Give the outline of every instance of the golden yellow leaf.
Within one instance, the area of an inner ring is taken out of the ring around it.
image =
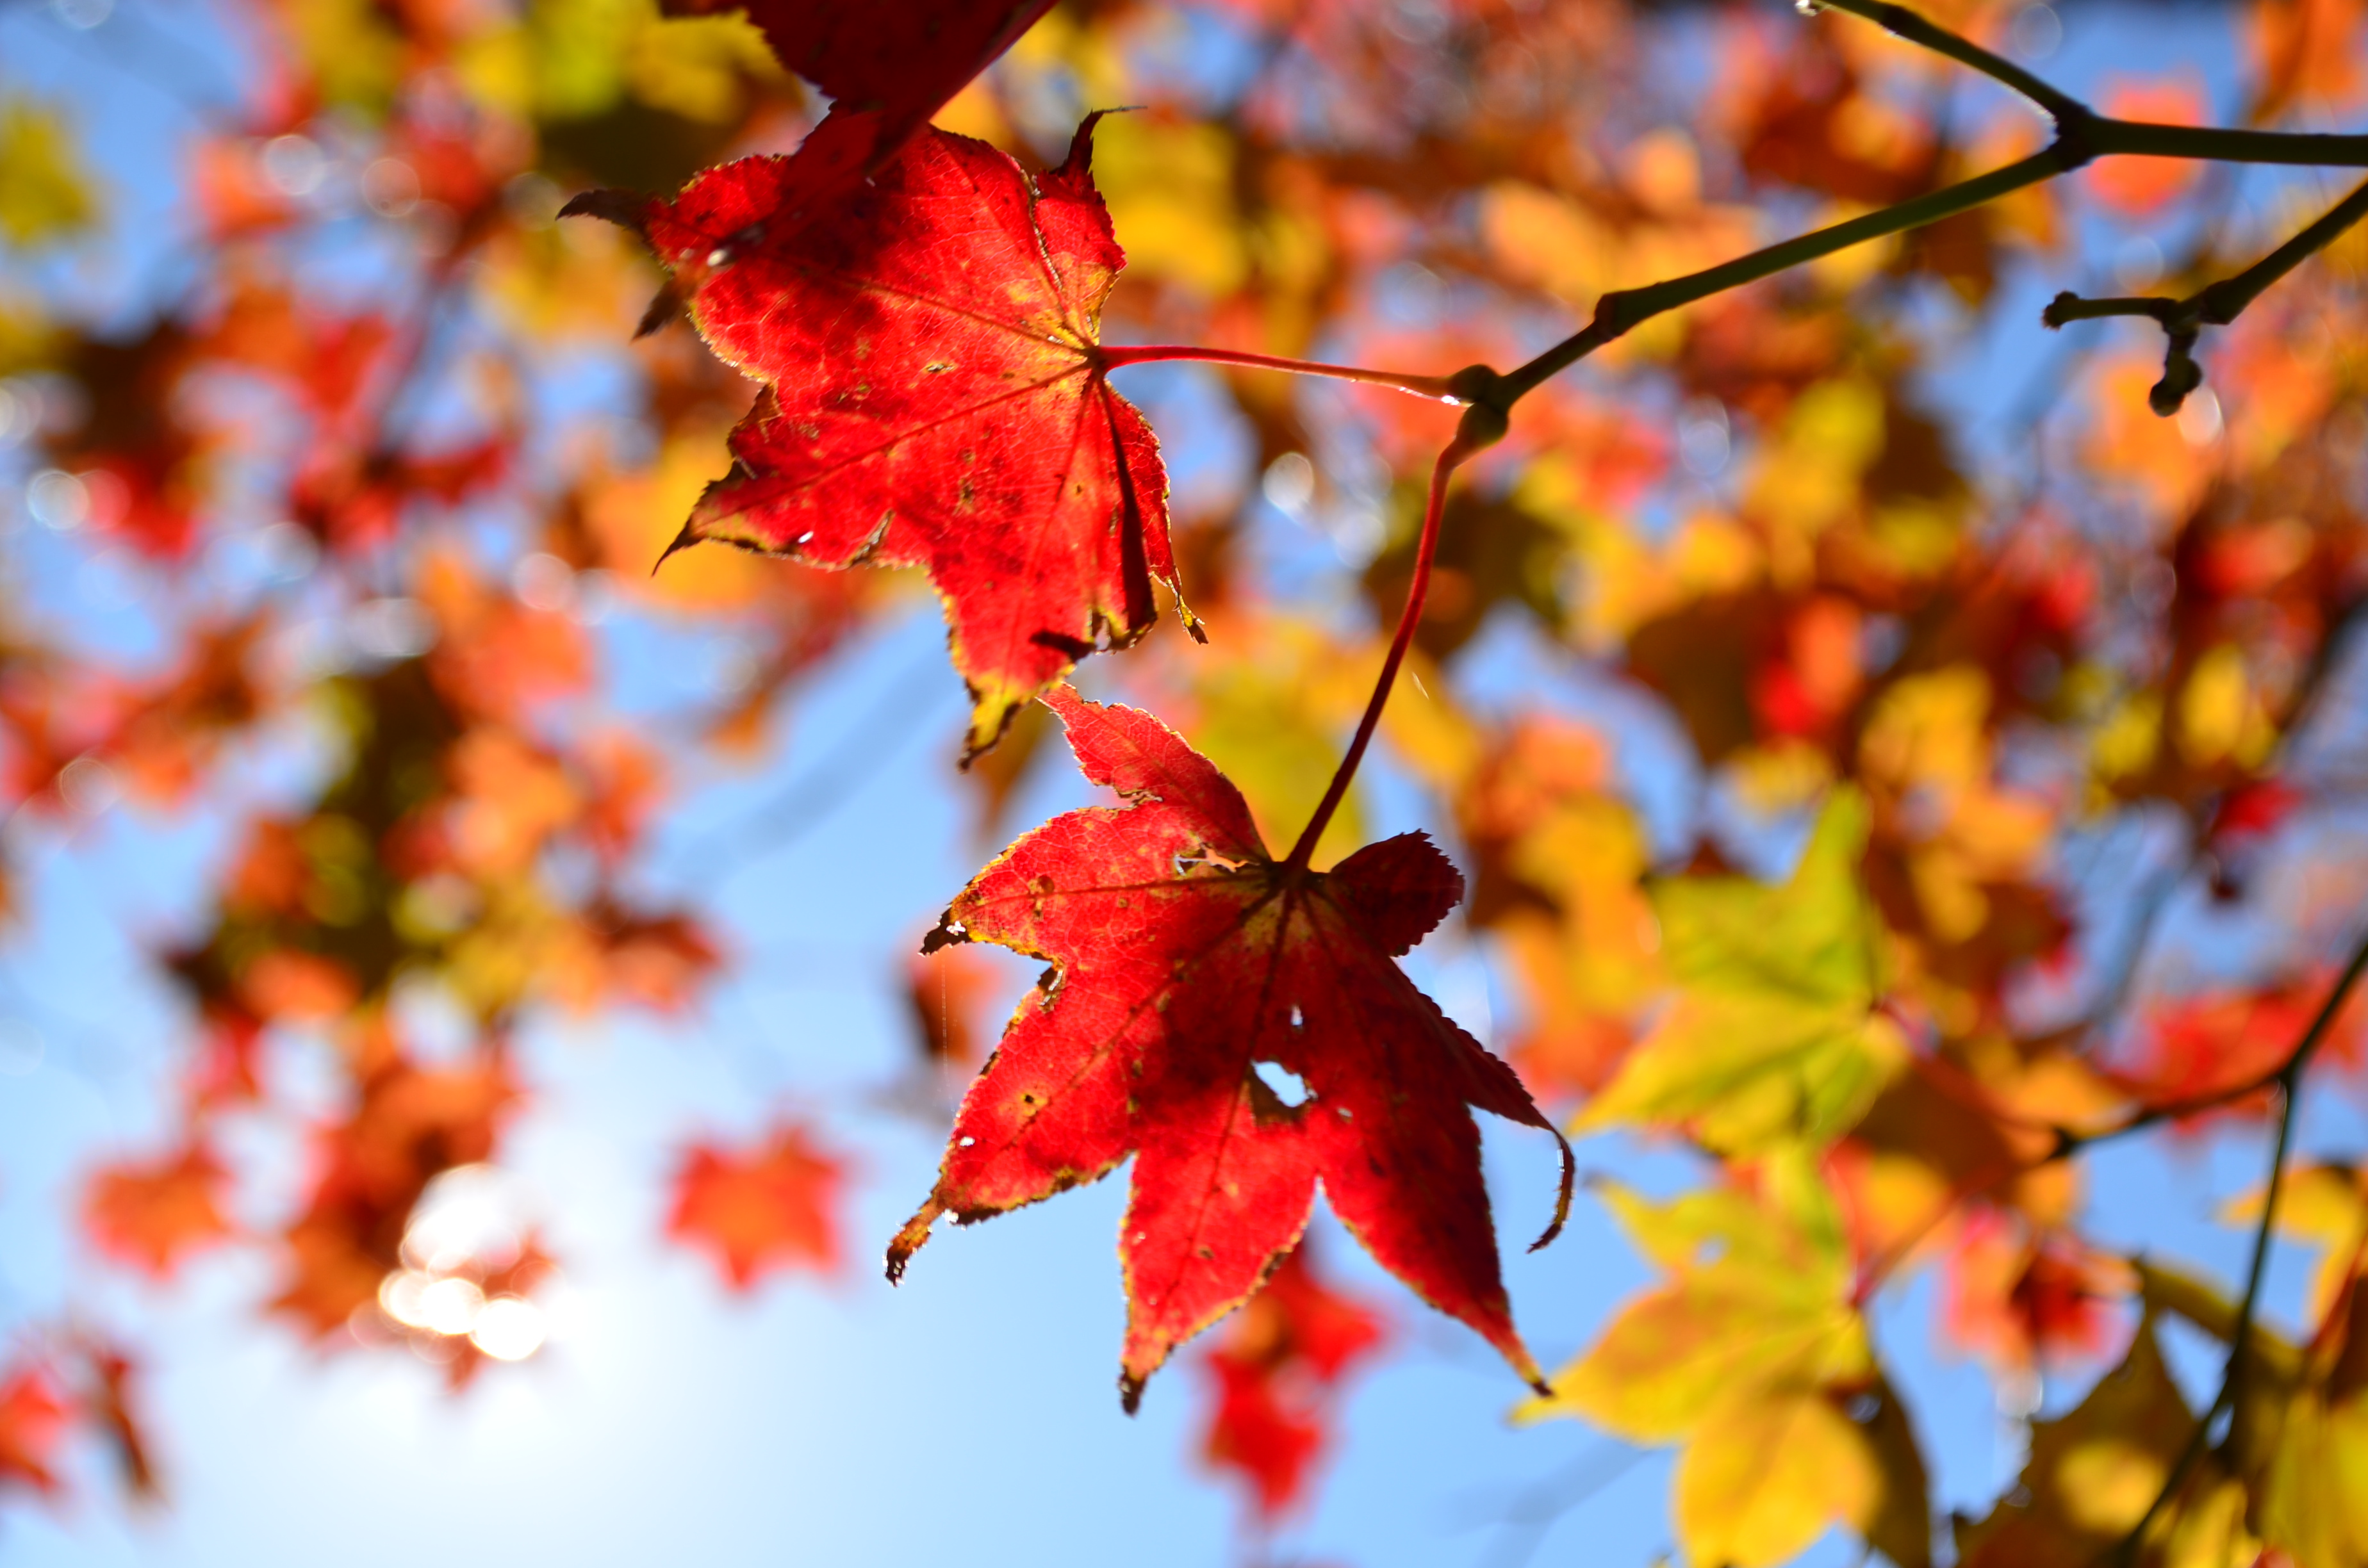
[[[1728,1394],[1709,1413],[1679,1460],[1673,1483],[1673,1508],[1679,1539],[1690,1562],[1699,1567],[1768,1568],[1798,1555],[1836,1522],[1862,1529],[1882,1497],[1882,1480],[1870,1440],[1826,1392],[1814,1386],[1749,1386]]]
[[[92,226],[97,216],[88,174],[81,166],[69,128],[58,109],[23,98],[0,102],[0,239],[16,249],[28,250],[68,238]]]
[[[2036,1424],[2021,1483],[1979,1522],[1960,1522],[1957,1537],[1959,1568],[2090,1568],[2144,1517],[2184,1447],[2196,1421],[2164,1366],[2151,1314],[2143,1320],[2124,1361],[2100,1379],[2082,1403],[2058,1419]],[[2220,1483],[2208,1461],[2195,1467],[2186,1495],[2201,1497]]]

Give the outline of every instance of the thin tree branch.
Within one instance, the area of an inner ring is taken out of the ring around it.
[[[2227,325],[2272,285],[2368,215],[2368,182],[2364,182],[2345,199],[2279,247],[2243,271],[2214,282],[2182,301],[2161,297],[2122,297],[2089,300],[2068,291],[2059,294],[2043,313],[2043,323],[2052,330],[2074,321],[2122,316],[2148,316],[2162,325],[2169,338],[2164,374],[2149,393],[2149,404],[2158,415],[2173,415],[2203,380],[2203,370],[2192,353],[2203,326]]]
[[[1850,11],[2015,88],[2055,116],[2058,135],[2047,149],[1997,170],[1680,278],[1601,296],[1588,326],[1482,388],[1483,398],[1501,414],[1550,378],[1656,316],[1858,244],[1925,226],[2085,165],[2098,156],[2126,155],[2287,165],[2368,167],[2368,136],[2156,124],[2099,116],[2085,104],[1982,47],[1885,0],[1810,0],[1815,8]],[[2248,300],[2357,218],[2340,209],[2291,244],[2298,245],[2326,224],[2335,226],[2289,257],[2286,246],[2260,265],[2280,264],[2243,295]],[[2150,305],[2124,301],[2139,313],[2152,313]]]
[[[759,807],[692,845],[682,857],[684,881],[692,885],[707,885],[736,875],[763,857],[794,843],[854,798],[855,787],[895,756],[904,741],[922,732],[912,722],[916,710],[942,682],[940,660],[935,653],[905,670],[879,704],[807,773]]]
[[[1497,380],[1487,394],[1506,409],[1545,381],[1654,317],[1864,243],[1930,224],[2065,173],[2085,161],[2070,144],[2060,141],[2048,148],[2009,165],[1896,205],[1807,233],[1703,270],[1634,290],[1611,291],[1600,298],[1590,325]]]
[[[1843,11],[1865,18],[1905,40],[1955,61],[1990,77],[2028,98],[2060,121],[2087,117],[2089,112],[2080,101],[2004,58],[1936,25],[1907,8],[1884,0],[1823,0],[1818,8]]]
[[[2210,1428],[2224,1411],[2230,1414],[2229,1441],[2234,1441],[2241,1416],[2239,1406],[2277,1210],[2292,1145],[2303,1078],[2353,986],[2368,968],[2368,936],[2363,936],[2324,1004],[2284,1062],[2253,1087],[2278,1087],[2282,1103],[2260,1218],[2256,1228],[2245,1287],[2230,1337],[2230,1351],[2216,1398],[2200,1421],[2152,1504],[2112,1554],[2121,1564],[2133,1562],[2147,1530],[2185,1484],[2208,1443]]]
[[[2091,1145],[2122,1138],[2160,1124],[2236,1103],[2271,1087],[2289,1087],[2297,1084],[2312,1055],[2317,1051],[2346,999],[2368,967],[2368,937],[2363,937],[2308,1029],[2292,1052],[2276,1067],[2224,1088],[2149,1106],[2111,1127],[2086,1134],[2057,1128],[2058,1148],[2049,1158],[2061,1159]]]
[[[2250,129],[2161,124],[2092,116],[2082,128],[2081,138],[2089,156],[2132,155],[2212,162],[2307,167],[2368,167],[2368,135],[2273,131]]]

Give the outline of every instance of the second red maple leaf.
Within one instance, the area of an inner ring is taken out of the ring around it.
[[[1370,1252],[1430,1303],[1479,1331],[1533,1385],[1541,1375],[1510,1323],[1470,1107],[1553,1132],[1515,1074],[1443,1015],[1394,963],[1460,902],[1462,877],[1424,835],[1411,833],[1367,846],[1322,874],[1269,857],[1236,787],[1157,720],[1132,709],[1091,704],[1064,686],[1047,694],[1087,777],[1128,797],[1129,806],[1072,811],[1022,838],[963,890],[930,943],[985,939],[1052,961],[1045,982],[1023,1001],[991,1062],[966,1095],[932,1195],[891,1246],[894,1279],[940,1213],[972,1222],[1103,1176],[1131,1153],[1136,1158],[1121,1247],[1130,1309],[1121,1384],[1129,1409],[1173,1347],[1243,1302],[1300,1239],[1320,1179],[1334,1210]]]

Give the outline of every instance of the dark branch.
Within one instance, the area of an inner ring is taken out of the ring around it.
[[[1896,36],[1970,67],[2026,97],[2062,123],[2089,119],[2090,111],[2078,100],[2002,57],[1934,24],[1904,6],[1883,0],[1823,0],[1822,7],[1847,12],[1873,21]]]
[[[2240,1414],[2239,1406],[2276,1214],[2290,1154],[2303,1078],[2368,962],[2368,936],[2363,936],[2326,1000],[2299,1041],[2278,1068],[2245,1091],[2275,1086],[2280,1092],[2281,1107],[2261,1213],[2256,1228],[2245,1288],[2230,1335],[2230,1350],[2217,1395],[2201,1420],[2152,1504],[2118,1546],[2112,1557],[2121,1564],[2134,1562],[2146,1532],[2181,1490],[2204,1450],[2211,1427],[2225,1411],[2232,1415],[2228,1441],[2235,1442]]]
[[[2266,290],[2309,256],[2320,251],[2368,214],[2368,183],[2363,183],[2340,203],[2248,269],[2212,284],[2182,301],[2160,297],[2126,297],[2089,300],[2068,291],[2058,294],[2043,313],[2043,324],[2055,329],[2069,322],[2119,316],[2148,316],[2163,326],[2168,338],[2164,376],[2149,392],[2149,406],[2161,416],[2175,414],[2203,378],[2192,351],[2203,327],[2228,324]]]

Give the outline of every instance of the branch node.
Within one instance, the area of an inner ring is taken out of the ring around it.
[[[2148,392],[2148,403],[2154,413],[2166,418],[2177,415],[2188,396],[2201,385],[2204,376],[2201,366],[2192,354],[2199,335],[2194,328],[2170,332],[2163,376]]]
[[[2097,155],[2093,133],[2096,116],[2086,105],[2066,99],[2047,105],[2055,123],[2055,135],[2049,150],[2062,170],[2067,173],[2079,169],[2094,160]]]
[[[1484,406],[1494,409],[1500,415],[1508,414],[1513,400],[1504,377],[1485,363],[1475,363],[1465,367],[1450,377],[1447,383],[1449,393],[1460,402],[1475,408]]]

